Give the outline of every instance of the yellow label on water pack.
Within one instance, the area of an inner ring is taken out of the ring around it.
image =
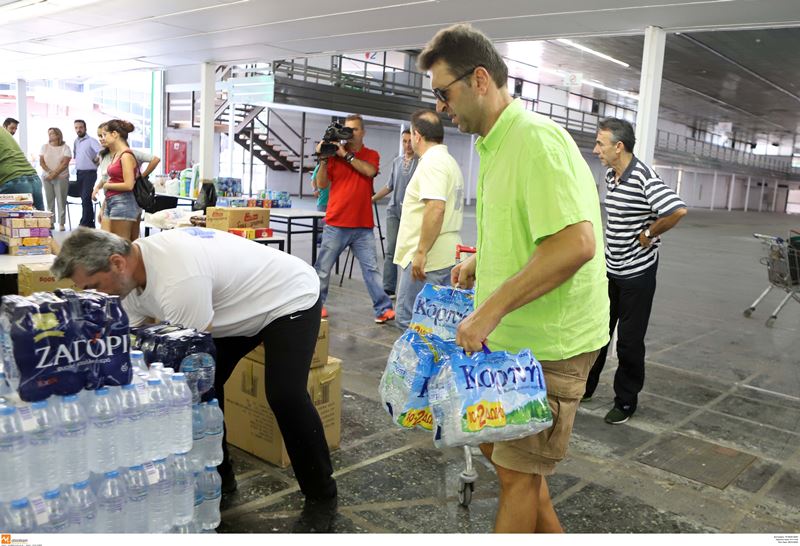
[[[500,402],[491,402],[481,401],[476,404],[467,407],[466,418],[467,431],[474,432],[479,431],[487,427],[502,427],[506,425],[506,416],[504,411]]]
[[[409,409],[405,414],[402,420],[401,425],[404,427],[412,428],[415,426],[419,426],[427,430],[432,430],[433,426],[433,418],[429,406],[421,409]]]

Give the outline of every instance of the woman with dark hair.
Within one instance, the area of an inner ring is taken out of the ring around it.
[[[103,135],[103,130],[108,122],[104,122],[97,127],[98,140],[102,147],[99,153],[100,161],[98,167],[98,174],[97,181],[92,193],[92,201],[98,201],[98,194],[102,191],[105,184],[109,179],[107,170],[113,158],[106,146]],[[142,175],[146,177],[153,172],[160,163],[160,158],[148,152],[136,149],[131,149]],[[109,231],[105,199],[98,214],[98,222],[104,230]],[[137,227],[134,228],[131,241],[135,240],[138,236],[140,232],[137,220]],[[144,164],[147,164],[146,168],[142,169]]]
[[[134,130],[134,126],[128,121],[113,119],[106,123],[101,130],[102,141],[109,152],[111,160],[106,172],[109,180],[103,185],[106,193],[105,212],[104,216],[108,219],[108,223],[102,228],[130,241],[135,240],[138,236],[137,229],[141,210],[136,202],[133,192],[138,166],[136,159],[127,142],[128,135]]]
[[[40,153],[40,163],[42,170],[42,179],[45,198],[48,210],[53,213],[55,226],[56,200],[58,205],[58,231],[65,231],[65,216],[66,212],[69,172],[68,166],[72,156],[69,146],[64,143],[62,131],[52,126],[48,131],[48,142],[42,146]]]

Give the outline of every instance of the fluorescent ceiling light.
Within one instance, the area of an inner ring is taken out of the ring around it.
[[[567,39],[558,39],[555,41],[569,46],[617,64],[627,68],[630,66],[629,64],[605,54]]]

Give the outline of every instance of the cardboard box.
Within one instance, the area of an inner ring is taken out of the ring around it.
[[[245,357],[237,366],[225,385],[225,417],[228,442],[266,461],[285,468],[290,462],[276,419],[266,401],[264,379],[264,364]],[[330,449],[338,448],[341,440],[341,361],[331,357],[326,365],[309,371],[308,391],[322,421],[326,439]]]
[[[228,230],[228,232],[241,237],[246,238],[251,240],[256,238],[256,230],[253,228],[233,228]]]
[[[70,279],[64,279],[57,281],[55,277],[50,271],[50,264],[40,263],[42,264],[20,264],[18,267],[18,291],[20,295],[27,296],[35,292],[51,292],[58,288],[64,288],[77,289]]]
[[[273,235],[273,230],[269,228],[255,228],[254,238],[258,239],[265,238],[271,238]]]
[[[321,319],[320,328],[318,335],[314,353],[312,357],[311,365],[311,369],[325,365],[328,361],[329,357],[329,323],[327,319]],[[264,362],[265,357],[263,344],[259,344],[254,350],[249,353],[247,358],[260,362]]]
[[[47,246],[32,246],[28,247],[24,246],[13,246],[9,247],[9,254],[12,255],[28,256],[35,255],[46,255],[51,254],[51,249],[49,245]]]
[[[226,231],[230,229],[243,228],[269,227],[269,209],[244,207],[240,208],[232,207],[208,207],[206,215],[206,227]]]

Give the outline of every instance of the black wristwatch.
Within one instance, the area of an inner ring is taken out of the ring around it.
[[[355,158],[355,154],[353,152],[349,152],[345,155],[344,159],[349,163],[352,163]]]

